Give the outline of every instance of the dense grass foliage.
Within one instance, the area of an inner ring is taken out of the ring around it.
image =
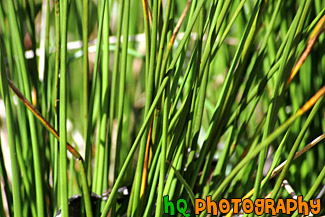
[[[325,85],[325,6],[322,0],[275,1],[269,0],[142,0],[77,0],[0,0],[0,59],[1,67],[0,130],[1,134],[0,167],[0,216],[55,216],[59,209],[62,215],[68,217],[73,204],[67,200],[74,196],[80,216],[164,216],[163,196],[174,202],[181,197],[189,202],[187,212],[194,216],[193,200],[211,195],[213,200],[240,198],[292,198],[301,195],[307,200],[321,198],[324,207],[325,165],[325,107],[324,103]],[[199,216],[208,216],[205,211]]]

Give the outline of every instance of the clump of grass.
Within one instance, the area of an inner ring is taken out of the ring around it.
[[[306,200],[324,196],[320,194],[325,178],[324,120],[325,68],[324,52],[325,11],[320,0],[288,1],[217,1],[212,0],[150,1],[91,1],[15,1],[1,1],[0,11],[1,29],[0,53],[1,73],[1,101],[5,106],[5,126],[1,125],[1,146],[10,148],[10,163],[2,160],[7,154],[2,147],[0,162],[1,187],[0,216],[55,216],[60,207],[62,216],[69,216],[69,198],[77,194],[82,194],[81,213],[86,216],[164,216],[163,196],[167,195],[172,201],[182,198],[189,202],[211,195],[213,200],[250,197],[254,199],[268,196],[274,199],[292,197],[282,186],[285,179],[298,195],[303,195]],[[94,193],[104,197],[94,205]],[[126,195],[118,190],[122,187],[130,188]],[[189,212],[194,216],[193,207],[189,206]],[[22,103],[16,102],[17,96]],[[200,216],[208,215],[204,211]]]

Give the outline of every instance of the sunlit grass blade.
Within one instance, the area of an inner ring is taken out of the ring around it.
[[[87,217],[92,216],[92,214],[90,202],[90,196],[89,191],[84,164],[84,161],[82,157],[77,150],[68,143],[66,143],[66,149],[79,161],[81,180],[82,178],[82,185],[87,215]],[[59,141],[60,139],[59,133],[44,119],[44,118],[34,107],[23,95],[15,86],[9,79],[8,83],[10,87],[15,93],[21,101],[41,122]]]
[[[295,153],[294,160],[303,154],[314,146],[320,142],[324,139],[325,139],[325,134],[323,134],[316,138],[301,150]],[[285,161],[271,171],[270,176],[269,178],[271,179],[278,175],[278,174],[284,167],[287,161]],[[253,195],[254,191],[254,188],[242,197],[242,200],[249,198]],[[227,217],[231,217],[233,214],[233,209],[225,216]],[[265,184],[266,179],[265,177],[260,185],[263,186],[263,181]]]
[[[14,216],[22,216],[21,204],[20,185],[20,173],[18,167],[16,152],[16,145],[20,145],[15,143],[14,138],[15,130],[14,132],[13,117],[13,113],[11,105],[11,102],[7,80],[6,72],[4,62],[2,46],[0,46],[0,65],[1,63],[0,72],[0,88],[3,100],[4,98],[7,123],[8,135],[10,152],[10,156],[12,172],[12,176],[13,180],[12,183],[13,205],[13,210]]]
[[[35,177],[36,191],[37,215],[41,217],[45,215],[44,210],[45,212],[44,199],[44,191],[43,186],[41,162],[39,150],[40,147],[38,141],[36,125],[34,118],[31,112],[27,112],[28,117],[30,130],[31,141],[32,145],[33,159]],[[14,44],[15,52],[18,57],[18,62],[20,70],[20,76],[22,77],[24,93],[27,99],[31,99],[31,93],[30,82],[27,71],[27,67],[26,62],[24,56],[22,40],[18,22],[17,19],[14,5],[14,1],[8,1],[10,28],[13,34],[13,39],[16,43]]]

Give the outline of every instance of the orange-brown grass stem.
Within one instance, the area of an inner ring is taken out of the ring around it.
[[[8,79],[8,83],[10,87],[24,105],[34,114],[49,131],[58,139],[60,139],[59,134],[45,119],[41,114],[25,97],[14,84],[11,80]],[[77,150],[68,143],[67,144],[67,148],[72,155],[79,160],[83,160],[82,157]]]
[[[146,19],[150,19],[149,20],[152,28],[153,22],[152,14],[148,3],[148,0],[143,0],[143,5],[145,13]]]
[[[146,151],[145,156],[143,169],[141,185],[140,196],[141,199],[144,194],[147,181],[148,173],[149,155],[150,145],[152,136],[153,118],[152,119],[149,131],[146,147]]]
[[[304,51],[296,64],[293,68],[291,72],[290,76],[286,84],[286,88],[289,85],[299,70],[311,51],[312,48],[316,42],[320,35],[325,29],[325,14],[319,21],[312,32],[307,43],[307,45]]]

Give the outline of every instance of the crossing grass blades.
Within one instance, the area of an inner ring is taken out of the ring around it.
[[[271,198],[275,200],[302,195],[305,201],[319,198],[324,202],[325,170],[325,107],[324,103],[325,85],[325,9],[322,0],[277,1],[265,0],[177,0],[156,1],[112,0],[35,0],[29,1],[1,0],[0,9],[0,110],[0,175],[1,185],[0,216],[85,216],[89,217],[108,216],[167,216],[163,201],[165,195],[174,203],[181,198],[188,202],[188,213],[194,217],[194,198],[205,198],[210,194],[213,201],[236,198]],[[234,213],[232,206],[226,216],[247,216],[244,212]],[[205,210],[199,216],[209,216]],[[325,215],[324,208],[318,215]],[[299,216],[296,211],[291,216]]]

